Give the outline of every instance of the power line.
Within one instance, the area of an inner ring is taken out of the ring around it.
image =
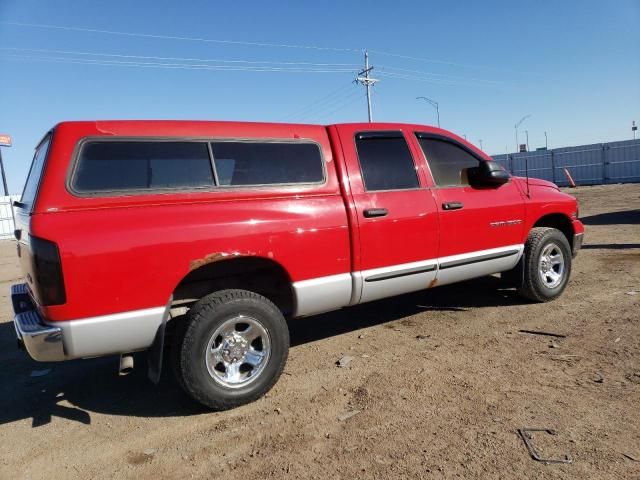
[[[445,85],[449,86],[458,85],[470,86],[470,84],[464,84],[459,82],[448,80],[421,77],[413,75],[381,72],[378,77],[384,78],[397,79],[408,80],[412,80],[439,85]]]
[[[186,41],[227,45],[254,46],[258,47],[300,49],[322,51],[347,52],[363,52],[364,48],[329,47],[313,45],[242,41],[225,39],[214,39],[199,37],[191,37],[175,35],[167,35],[117,31],[102,29],[45,24],[18,22],[0,21],[2,25],[76,32],[106,34],[111,35],[146,38]],[[522,73],[524,72],[505,69],[500,69],[479,65],[471,65],[423,57],[419,57],[397,53],[378,50],[369,50],[370,53],[413,61],[432,63],[464,68],[480,69],[499,72]]]
[[[0,54],[1,57],[27,60],[60,63],[92,65],[134,67],[194,70],[235,71],[274,72],[309,73],[338,73],[353,72],[353,69],[343,68],[320,68],[296,67],[254,66],[217,65],[203,64],[175,63],[141,62],[95,59],[85,59],[65,57],[39,56],[4,54]]]
[[[287,117],[296,116],[301,112],[320,103],[344,90],[352,85],[346,84],[334,90],[328,94],[298,109],[287,115]]]
[[[349,84],[343,85],[320,98],[315,100],[312,102],[301,107],[282,118],[283,119],[293,119],[298,117],[303,116],[310,111],[317,110],[318,107],[323,108],[323,106],[334,101],[344,95],[345,90],[353,86],[350,82]]]
[[[372,53],[379,55],[393,57],[408,60],[427,63],[433,63],[452,66],[462,68],[479,69],[503,73],[527,73],[525,72],[508,69],[489,67],[482,65],[470,65],[424,57],[418,57],[396,53],[377,50],[368,50]]]
[[[7,58],[45,62],[107,66],[195,70],[269,72],[310,73],[344,73],[353,71],[356,65],[347,63],[326,63],[233,59],[209,59],[182,57],[171,57],[65,50],[0,47],[0,50],[63,55],[67,55],[62,57],[41,55],[20,55],[0,54]],[[222,44],[280,48],[297,48],[311,50],[329,51],[360,52],[360,49],[307,45],[241,41],[169,35],[150,34],[44,24],[0,21],[0,24],[36,28],[148,38],[176,40]],[[498,85],[500,82],[402,68],[390,66],[381,67],[380,77],[407,80],[451,86],[485,86]],[[373,67],[368,68],[368,52],[365,50],[365,67],[358,75],[356,80],[367,88],[367,105],[370,122],[372,118],[371,105],[371,87],[378,80],[368,77]],[[464,67],[468,66],[457,63],[375,50],[370,51],[382,55],[416,61],[423,61]],[[96,59],[75,57],[97,57]]]
[[[348,101],[346,101],[335,109],[329,112],[319,116],[318,118],[325,118],[323,119],[329,118],[336,113],[343,110],[348,106],[352,105],[357,100],[361,98],[365,98],[366,94],[362,95],[362,94],[358,95],[352,95]],[[359,93],[361,92],[356,92]]]
[[[211,59],[180,57],[172,57],[141,55],[132,55],[113,53],[105,53],[81,51],[69,50],[45,49],[19,48],[17,47],[0,47],[1,50],[20,52],[49,53],[66,55],[87,56],[111,58],[136,59],[147,60],[170,60],[184,62],[195,62],[261,65],[292,66],[301,66],[331,68],[343,67],[348,68],[352,67],[357,69],[357,65],[346,63],[325,63],[303,62],[275,61],[260,61],[229,59]],[[491,84],[495,84],[500,83],[495,81],[469,78],[444,74],[402,68],[390,66],[380,66],[379,69],[394,75],[405,75],[413,73],[423,76],[432,77],[439,77],[446,81],[450,79],[454,80],[458,79]]]
[[[459,64],[454,62],[440,60],[423,57],[418,57],[407,55],[377,50],[370,50],[371,53],[374,53],[379,55],[400,58],[408,60],[418,61],[422,62],[443,64],[452,66],[461,67],[467,68],[468,66],[463,64]]]
[[[484,86],[488,87],[494,85],[485,83],[471,82],[466,82],[454,80],[450,80],[426,77],[422,77],[414,75],[394,73],[392,72],[382,72],[377,75],[383,78],[387,78],[409,80],[448,86],[467,86],[471,87]]]
[[[327,115],[328,112],[332,112],[337,109],[338,110],[344,105],[352,103],[352,101],[360,92],[354,89],[353,91],[349,92],[345,95],[344,94],[337,98],[335,98],[317,108],[310,111],[304,114],[295,121],[300,121],[315,118],[321,118]]]
[[[178,68],[196,70],[235,71],[280,72],[310,73],[325,72],[331,73],[338,72],[352,72],[352,69],[343,69],[323,70],[315,68],[286,68],[267,66],[239,66],[217,65],[171,64],[152,62],[137,62],[97,59],[83,59],[63,57],[23,55],[0,54],[5,57],[59,63],[81,64],[107,66],[120,66],[168,68],[173,69]],[[311,117],[333,107],[342,101],[350,99],[355,94],[344,90],[351,87],[351,82],[308,105],[297,110],[287,117],[293,118],[300,118]],[[42,49],[24,49],[0,47],[0,50],[45,52],[57,52],[65,54],[78,54],[132,58],[174,59],[181,59],[181,57],[156,57],[112,54]],[[309,62],[282,62],[282,64],[311,66],[321,66],[334,64],[316,64]],[[263,62],[256,62],[240,60],[229,60],[229,62],[240,62],[254,64],[260,64]],[[200,59],[183,59],[187,60],[209,61]],[[265,62],[270,65],[279,63],[277,62]]]
[[[240,41],[221,39],[212,39],[196,37],[190,37],[169,35],[151,34],[105,30],[81,27],[74,27],[45,24],[14,22],[0,21],[0,24],[24,27],[61,30],[79,32],[104,34],[135,37],[186,41],[249,46],[301,49],[329,51],[357,52],[361,52],[361,49],[316,46],[310,45],[284,44],[261,42]]]
[[[327,63],[272,61],[261,61],[239,60],[191,58],[185,57],[168,57],[154,56],[132,55],[109,53],[101,53],[81,51],[73,51],[49,49],[37,49],[10,47],[0,47],[0,50],[41,53],[48,53],[87,56],[93,56],[115,58],[146,59],[149,60],[170,60],[190,62],[198,61],[203,62],[259,64],[274,65],[301,65],[325,67],[335,66],[336,67],[352,67],[357,68],[357,64],[341,63]]]
[[[64,55],[77,55],[103,57],[95,59],[38,55],[0,54],[2,57],[45,62],[109,66],[126,66],[144,68],[155,68],[197,70],[240,71],[309,73],[342,73],[353,72],[352,64],[332,63],[290,62],[210,59],[132,55],[90,52],[44,49],[27,49],[12,47],[0,47],[0,50],[23,52],[45,52],[58,53]],[[451,86],[499,86],[500,82],[476,79],[469,79],[465,81],[465,77],[457,77],[434,73],[388,66],[383,66],[379,75],[382,78],[390,78],[416,81]],[[162,60],[175,60],[180,63],[172,63],[112,60],[112,58]],[[195,61],[207,62],[203,64],[187,63]],[[415,72],[417,75],[400,72]]]
[[[389,73],[413,74],[417,74],[421,76],[430,77],[439,77],[445,80],[454,80],[472,81],[496,84],[503,83],[498,81],[465,77],[461,76],[445,74],[433,72],[427,72],[418,70],[408,69],[390,66],[380,66],[379,69],[383,71],[390,71]]]

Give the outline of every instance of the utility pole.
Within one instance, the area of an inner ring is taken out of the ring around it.
[[[548,149],[548,140],[547,133],[548,132],[544,131],[545,141],[545,149]]]
[[[371,90],[370,89],[378,80],[370,77],[369,74],[375,67],[369,67],[368,53],[365,49],[364,56],[365,64],[363,70],[359,72],[355,82],[362,84],[366,87],[366,91],[368,111],[368,121],[372,123]]]
[[[421,96],[415,98],[417,99],[421,99],[435,107],[437,116],[437,123],[439,129],[440,127],[439,106],[438,102],[427,97]]]

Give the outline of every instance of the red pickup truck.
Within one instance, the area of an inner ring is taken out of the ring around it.
[[[576,200],[545,180],[514,178],[477,148],[449,131],[420,125],[381,123],[342,124],[326,126],[260,123],[185,121],[95,121],[59,123],[39,143],[17,211],[16,239],[26,283],[11,287],[18,341],[37,361],[52,361],[120,354],[125,368],[132,352],[149,350],[150,377],[157,382],[166,349],[179,382],[193,398],[214,409],[229,408],[256,399],[271,388],[283,370],[290,344],[286,319],[312,315],[396,295],[501,272],[522,295],[538,303],[559,297],[568,282],[572,260],[582,243],[583,231]]]

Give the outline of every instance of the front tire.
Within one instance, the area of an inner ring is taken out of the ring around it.
[[[557,229],[544,227],[536,227],[531,230],[524,249],[524,281],[522,287],[518,289],[518,293],[525,298],[538,302],[547,302],[559,297],[565,289],[571,272],[572,260],[571,248],[564,234]]]
[[[286,322],[281,312],[271,301],[256,293],[244,290],[223,290],[204,297],[192,307],[173,347],[174,370],[180,384],[189,395],[202,404],[214,410],[226,410],[255,400],[270,390],[282,373],[288,356],[289,334]]]

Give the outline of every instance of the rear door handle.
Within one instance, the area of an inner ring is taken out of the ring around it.
[[[385,208],[372,208],[370,209],[365,209],[363,213],[365,218],[383,217],[387,215],[389,211]]]
[[[443,210],[455,210],[462,209],[464,205],[462,204],[464,203],[457,201],[453,201],[455,202],[447,202],[442,204],[442,205]]]

